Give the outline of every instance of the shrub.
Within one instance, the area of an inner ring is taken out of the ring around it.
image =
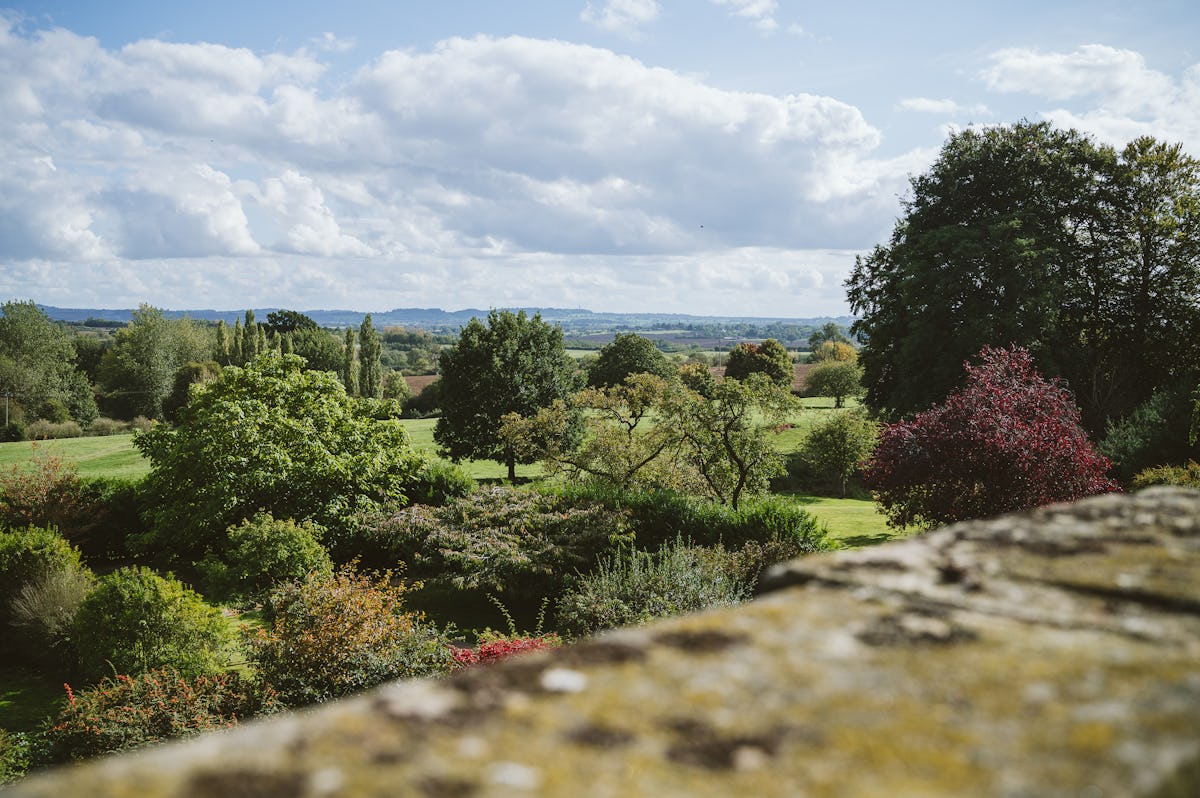
[[[1200,463],[1191,460],[1186,466],[1171,466],[1167,465],[1144,469],[1133,477],[1133,486],[1136,490],[1155,485],[1171,485],[1200,488]]]
[[[231,628],[218,609],[207,605],[200,596],[169,575],[163,577],[144,567],[126,567],[101,577],[95,590],[84,599],[77,612],[73,631],[81,662],[82,676],[92,682],[114,673],[135,674],[162,667],[171,668],[188,677],[217,673],[224,669],[233,640]]]
[[[25,429],[25,437],[32,440],[75,438],[83,436],[83,428],[76,422],[71,420],[59,422],[40,419],[29,424]]]
[[[1056,380],[1046,380],[1035,370],[1030,354],[1024,349],[983,348],[978,367],[966,362],[966,387],[948,397],[945,402],[906,421],[884,427],[879,444],[864,473],[864,483],[874,491],[891,526],[913,525],[930,526],[1019,510],[1118,489],[1105,475],[1109,462],[1096,453],[1080,425],[1080,417],[1071,394]]]
[[[78,488],[75,518],[62,527],[63,534],[80,548],[86,558],[94,564],[120,561],[130,554],[129,542],[144,539],[149,528],[146,522],[147,508],[140,481],[119,478],[97,477],[81,480]]]
[[[121,675],[104,679],[94,687],[76,692],[66,685],[68,701],[57,717],[46,722],[41,732],[48,761],[55,762],[77,760],[233,726],[241,720],[277,710],[278,706],[272,691],[258,688],[234,672],[209,676],[187,677],[168,668],[159,668],[135,676]]]
[[[10,603],[10,621],[14,629],[14,636],[26,659],[57,664],[74,661],[75,655],[71,633],[78,608],[95,584],[95,577],[85,569],[52,570],[40,578],[22,585]]]
[[[0,474],[0,525],[13,527],[26,525],[43,526],[70,526],[78,514],[78,493],[80,482],[75,466],[63,462],[62,458],[36,445],[27,464],[15,464]]]
[[[453,667],[460,668],[480,664],[491,664],[524,653],[555,648],[561,646],[561,639],[555,634],[537,636],[500,637],[482,642],[474,648],[465,648],[451,647]]]
[[[15,420],[11,420],[0,427],[0,442],[11,442],[20,441],[25,439],[25,425]]]
[[[42,582],[49,574],[65,572],[78,573],[85,571],[78,551],[53,530],[33,526],[24,528],[0,532],[0,629],[4,629],[3,639],[7,641],[11,639],[8,629],[12,619],[11,604],[25,586]]]
[[[1114,463],[1114,470],[1124,484],[1130,484],[1134,476],[1141,471],[1159,465],[1182,465],[1200,453],[1200,449],[1188,443],[1188,423],[1191,416],[1191,398],[1186,386],[1177,386],[1171,389],[1158,391],[1124,418],[1108,422],[1105,437],[1096,448]]]
[[[359,573],[351,565],[330,574],[312,574],[302,582],[286,584],[272,594],[264,609],[268,626],[250,634],[250,659],[259,677],[272,686],[286,705],[299,706],[334,699],[390,680],[445,672],[449,668],[450,648],[435,629],[425,624],[421,616],[404,610],[404,599],[409,587],[402,583],[393,586],[390,571],[374,577]]]
[[[384,551],[388,564],[404,561],[414,577],[439,587],[511,595],[534,600],[560,592],[566,576],[576,570],[590,570],[601,554],[610,550],[618,541],[629,539],[625,515],[593,502],[497,486],[480,490],[440,507],[410,506],[383,520],[371,532],[377,551]]]
[[[327,573],[332,570],[332,562],[319,541],[323,531],[310,522],[297,523],[292,520],[276,520],[269,514],[261,513],[229,529],[227,547],[220,559],[211,558],[200,564],[217,595],[255,600],[261,598],[279,583],[301,580],[313,572]]]
[[[18,732],[10,732],[0,727],[0,787],[22,778],[30,766],[32,742],[29,734]]]
[[[694,547],[680,538],[653,553],[627,549],[603,560],[594,572],[577,578],[575,585],[562,594],[556,607],[559,629],[576,636],[585,636],[610,628],[642,624],[654,619],[712,607],[739,603],[749,597],[749,585],[741,579],[724,551]]]
[[[143,483],[154,519],[152,546],[180,562],[191,563],[222,544],[227,528],[261,512],[333,528],[355,513],[402,499],[405,485],[424,460],[411,449],[405,428],[391,412],[396,403],[351,398],[332,373],[305,370],[302,357],[263,354],[244,368],[228,367],[215,380],[192,392],[190,402],[179,410],[179,424],[172,429],[160,426],[134,437],[135,444],[151,461],[152,470]]]
[[[91,436],[109,436],[129,433],[133,427],[129,422],[121,421],[105,417],[99,417],[88,427],[87,434]]]
[[[447,461],[427,459],[405,485],[404,492],[410,504],[443,505],[452,500],[467,496],[477,487],[474,478],[463,468]]]
[[[787,541],[800,554],[831,549],[826,530],[809,513],[784,497],[768,495],[747,500],[737,509],[715,502],[666,491],[625,491],[601,485],[580,484],[560,485],[545,489],[565,498],[601,503],[611,511],[626,514],[637,545],[641,549],[655,549],[682,536],[702,546],[722,545],[735,550],[750,542],[764,544],[774,541]]]

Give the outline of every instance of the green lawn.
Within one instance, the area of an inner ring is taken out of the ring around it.
[[[55,714],[66,697],[61,680],[4,665],[0,670],[0,728],[13,732],[36,730],[43,719]]]
[[[73,438],[32,442],[14,442],[0,443],[0,468],[28,461],[36,447],[60,456],[64,461],[75,464],[81,477],[103,477],[140,478],[149,472],[149,464],[132,445],[132,435]]]
[[[907,530],[899,531],[888,526],[884,517],[879,511],[874,501],[866,499],[823,497],[800,494],[789,494],[794,501],[827,526],[832,537],[847,547],[854,548],[879,544],[909,534]]]
[[[408,431],[413,448],[427,453],[432,456],[437,457],[437,446],[433,438],[433,429],[437,422],[436,418],[406,420],[402,422]],[[505,465],[491,461],[464,461],[460,465],[476,479],[502,479],[508,476]],[[541,477],[544,471],[539,464],[533,465],[517,465],[516,472],[518,478],[525,479]]]

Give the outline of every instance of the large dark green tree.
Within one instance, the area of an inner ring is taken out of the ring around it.
[[[1015,125],[953,133],[929,171],[912,179],[911,192],[889,242],[857,260],[847,284],[850,307],[860,317],[851,329],[865,344],[860,354],[868,404],[886,417],[898,418],[931,406],[960,386],[963,362],[985,344],[1027,346],[1044,372],[1066,378],[1080,403],[1085,425],[1095,433],[1148,398],[1155,389],[1189,376],[1200,356],[1200,200],[1196,162],[1176,147],[1141,138],[1119,153],[1073,130],[1062,131],[1043,123],[1022,122]]]
[[[617,333],[612,341],[601,349],[596,360],[588,370],[588,385],[594,387],[620,386],[629,375],[649,373],[667,380],[673,376],[675,368],[662,352],[648,339],[635,333]]]
[[[442,415],[435,428],[434,437],[444,453],[456,461],[466,458],[493,460],[507,465],[509,479],[514,479],[518,453],[501,437],[501,419],[511,412],[527,418],[558,400],[565,400],[577,387],[575,367],[564,348],[562,330],[543,321],[539,315],[492,310],[485,324],[475,317],[462,328],[458,342],[440,354]]]

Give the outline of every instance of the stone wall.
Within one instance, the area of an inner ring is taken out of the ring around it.
[[[1160,487],[1134,496],[1111,495],[955,527],[877,548],[804,559],[775,569],[761,598],[744,606],[607,635],[583,644],[435,681],[400,683],[320,709],[246,725],[234,731],[29,778],[15,787],[14,795],[221,798],[284,796],[976,796],[1094,798],[1119,795],[1194,798],[1200,794],[1200,492]]]

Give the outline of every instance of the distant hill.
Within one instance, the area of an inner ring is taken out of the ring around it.
[[[598,313],[581,309],[543,308],[509,308],[514,311],[523,310],[530,314],[539,313],[545,321],[559,324],[566,330],[573,332],[599,332],[623,329],[646,329],[658,325],[735,324],[767,325],[777,323],[818,327],[831,321],[847,327],[854,319],[850,316],[828,317],[745,317],[655,313]],[[416,327],[429,330],[447,330],[456,331],[473,317],[485,318],[488,311],[474,308],[451,311],[434,308],[397,308],[387,311],[371,313],[373,324],[378,328],[389,326]],[[133,309],[61,308],[53,306],[39,305],[50,319],[76,323],[90,321],[127,322],[132,319]],[[302,310],[306,314],[323,327],[358,326],[363,321],[364,312],[345,310]],[[166,317],[183,317],[212,322],[222,320],[231,325],[245,314],[242,310],[190,309],[186,310],[163,310]],[[257,321],[265,321],[268,314],[281,308],[253,308]]]

